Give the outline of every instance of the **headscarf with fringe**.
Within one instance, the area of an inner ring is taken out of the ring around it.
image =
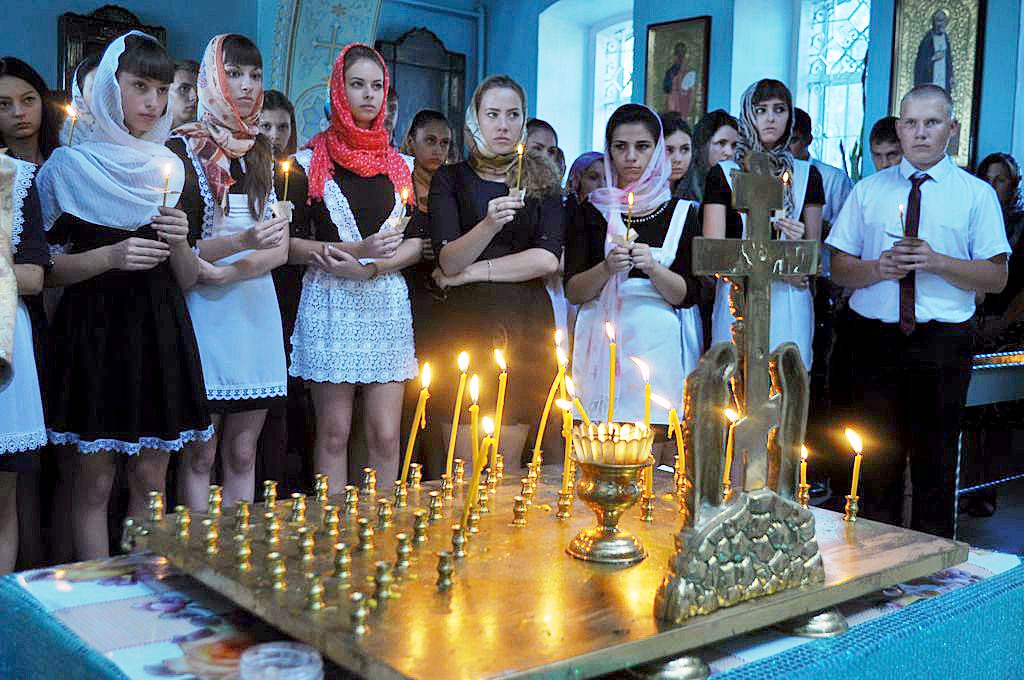
[[[735,162],[742,167],[746,167],[744,159],[748,153],[761,152],[767,155],[770,161],[773,176],[780,178],[786,173],[791,181],[785,182],[784,207],[787,215],[792,214],[795,199],[793,194],[794,158],[789,150],[793,127],[794,117],[791,93],[780,83],[786,92],[785,102],[789,111],[786,128],[780,138],[772,148],[764,148],[757,131],[754,95],[758,87],[770,79],[763,79],[749,86],[742,96],[739,120],[739,131],[734,158]]]

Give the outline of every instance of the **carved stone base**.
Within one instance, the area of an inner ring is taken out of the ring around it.
[[[669,565],[671,570],[660,585],[655,602],[655,614],[659,619],[677,624],[693,616],[712,613],[720,608],[807,584],[824,581],[824,569],[815,534],[814,518],[810,511],[766,488],[747,493],[735,493],[732,501],[699,527],[684,530],[677,537],[677,550]]]

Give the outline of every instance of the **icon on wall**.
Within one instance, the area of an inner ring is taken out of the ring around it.
[[[678,21],[656,24],[648,27],[645,90],[645,103],[654,110],[663,113],[672,111],[678,113],[691,125],[695,125],[707,110],[707,89],[711,17],[706,16]]]

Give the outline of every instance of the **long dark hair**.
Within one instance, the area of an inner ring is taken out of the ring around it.
[[[984,180],[990,167],[997,164],[1001,164],[1007,169],[1013,189],[1014,200],[1012,205],[1007,207],[1012,211],[1021,211],[1022,205],[1020,190],[1021,178],[1021,173],[1020,168],[1016,160],[1009,154],[997,152],[988,155],[981,161],[977,167],[976,176]]]
[[[669,111],[660,114],[662,126],[662,133],[667,142],[668,137],[677,132],[682,132],[690,138],[692,150],[693,146],[693,132],[686,120],[678,113],[673,111]],[[672,186],[673,195],[679,197],[691,199],[695,197],[689,195],[687,189],[689,185],[689,178],[693,170],[694,165],[692,155],[691,158],[691,163],[685,174]]]
[[[21,79],[37,91],[40,97],[42,109],[41,121],[38,136],[38,144],[40,153],[44,161],[60,144],[59,140],[60,120],[57,112],[55,98],[40,74],[29,65],[23,61],[14,57],[2,57],[0,61],[0,76],[9,76]],[[4,146],[8,145],[0,133],[0,145]]]
[[[253,218],[259,220],[272,185],[274,162],[272,147],[265,135],[259,134],[254,145],[245,155],[246,171],[241,186],[247,195],[249,211]],[[223,44],[223,60],[241,66],[249,66],[262,69],[262,58],[259,50],[249,38],[235,33],[225,37]]]
[[[422,109],[415,114],[403,139],[403,152],[407,153],[411,155],[411,146],[419,129],[432,122],[439,122],[444,124],[448,127],[450,132],[455,133],[451,124],[443,113],[439,111],[431,109]]]
[[[693,145],[693,156],[690,170],[684,190],[687,197],[696,200],[702,200],[705,181],[710,168],[708,167],[709,145],[715,134],[723,127],[730,127],[739,132],[739,122],[724,109],[717,109],[704,115],[695,127],[692,137]]]
[[[294,106],[285,94],[277,90],[266,90],[264,94],[263,111],[273,111],[282,110],[287,112],[289,116],[291,125],[291,133],[283,153],[286,157],[294,154],[297,149],[297,137],[296,122]]]

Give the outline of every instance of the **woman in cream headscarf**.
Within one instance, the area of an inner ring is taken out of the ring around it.
[[[495,403],[494,375],[498,372],[492,350],[503,350],[510,373],[500,446],[510,460],[517,459],[530,425],[538,420],[546,394],[538,385],[549,380],[554,369],[553,337],[554,316],[543,278],[557,271],[565,237],[558,171],[548,158],[526,154],[520,166],[516,151],[518,144],[525,144],[526,96],[519,84],[507,76],[491,76],[478,87],[465,114],[470,160],[438,169],[429,192],[432,238],[439,265],[434,278],[447,292],[442,314],[435,322],[444,328],[451,354],[439,358],[438,371],[450,376],[456,371],[456,354],[463,349],[472,353],[471,371],[487,377],[482,383],[481,404]],[[430,401],[449,410],[452,401],[440,394]],[[517,185],[525,190],[525,197],[512,196]]]

